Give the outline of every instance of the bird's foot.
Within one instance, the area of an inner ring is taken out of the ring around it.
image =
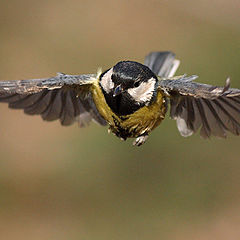
[[[136,138],[136,139],[133,143],[134,146],[142,146],[140,145],[144,144],[148,137],[148,134],[143,134],[145,135],[142,135]]]

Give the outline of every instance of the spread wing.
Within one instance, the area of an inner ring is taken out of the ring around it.
[[[0,102],[8,102],[10,108],[19,109],[24,109],[24,113],[32,115],[37,114],[41,115],[44,120],[51,121],[59,119],[62,125],[70,125],[76,120],[78,120],[81,127],[86,125],[93,119],[102,125],[106,124],[105,120],[100,115],[97,110],[92,98],[90,88],[93,82],[96,81],[96,75],[92,74],[84,75],[67,75],[60,73],[55,77],[43,79],[20,80],[14,81],[0,81]]]
[[[175,59],[175,54],[171,52],[167,51],[163,52],[152,52],[150,53],[145,57],[144,64],[150,68],[157,76],[164,77],[172,77],[175,73],[180,63],[180,61]]]
[[[240,135],[240,89],[229,88],[230,84],[230,79],[227,79],[225,87],[219,87],[198,83],[192,81],[198,77],[196,76],[191,76],[189,77],[184,76],[169,80],[159,80],[159,88],[169,95],[170,99],[170,116],[177,121],[177,126],[182,136],[189,136],[196,132],[201,127],[200,134],[203,138],[208,138],[212,135],[220,137],[226,137],[227,130],[235,135]]]

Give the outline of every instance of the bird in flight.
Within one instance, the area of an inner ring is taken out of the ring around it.
[[[104,126],[108,125],[110,131],[123,140],[130,138],[136,138],[133,144],[139,146],[145,142],[150,132],[159,125],[165,117],[168,106],[170,106],[170,117],[176,120],[178,130],[182,136],[187,137],[200,130],[200,135],[204,138],[208,138],[212,135],[225,138],[227,131],[240,136],[240,89],[230,88],[230,79],[227,79],[224,88],[195,82],[196,76],[174,76],[180,62],[172,52],[151,52],[145,58],[144,64],[133,61],[122,61],[107,70],[96,74],[70,75],[59,73],[55,77],[39,79],[7,81],[0,81],[0,102],[7,102],[10,108],[23,109],[26,114],[34,115],[39,114],[46,121],[60,120],[61,124],[67,126],[77,121],[80,127],[86,126],[92,120]]]

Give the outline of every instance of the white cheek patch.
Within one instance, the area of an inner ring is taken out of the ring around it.
[[[132,88],[131,88],[127,90],[130,95],[131,95],[134,100],[141,103],[145,103],[150,101],[153,95],[153,94],[155,87],[156,79],[152,78],[146,82],[142,82],[138,87]]]
[[[107,93],[108,93],[114,88],[114,84],[111,78],[113,72],[113,68],[112,68],[102,76],[100,83],[103,88],[106,92]]]

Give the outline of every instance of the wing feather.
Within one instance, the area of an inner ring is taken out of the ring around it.
[[[206,138],[210,137],[211,133],[210,127],[208,121],[207,117],[206,116],[204,107],[202,103],[201,99],[195,99],[196,104],[200,114],[202,125],[202,127],[200,131],[200,135],[204,138]]]
[[[204,138],[209,138],[211,135],[225,138],[227,130],[235,135],[240,135],[240,89],[230,88],[230,81],[228,78],[224,87],[211,86],[211,85],[193,82],[198,76],[192,76],[188,77],[184,75],[184,76],[159,81],[159,89],[164,90],[170,98],[170,115],[172,118],[177,120],[177,126],[182,136],[189,136],[200,128],[200,135]]]
[[[64,85],[68,86],[77,85],[79,86],[91,84],[95,81],[96,77],[96,74],[76,75],[67,75],[62,73],[58,73],[57,76],[49,78],[37,79],[24,80],[6,81],[1,81],[0,84],[0,95],[17,93],[20,94],[25,94],[36,93],[41,91],[45,89],[51,90],[55,89],[59,89],[63,87]]]
[[[29,114],[33,115],[34,114],[40,114],[45,111],[49,104],[51,99],[51,96],[52,92],[50,91],[43,91],[45,92],[40,92],[36,94],[40,95],[38,99],[32,104],[31,104],[28,106],[21,106],[21,100],[13,102],[10,102],[9,105],[10,108],[19,109],[25,109],[30,110],[30,112]],[[28,111],[26,112],[27,114],[28,112]],[[32,96],[31,94],[30,96]],[[20,105],[19,103],[20,101]]]
[[[62,97],[62,102],[63,106],[61,115],[60,120],[62,125],[70,125],[75,121],[74,108],[71,97],[69,91],[65,91],[67,92],[63,92]]]
[[[212,135],[217,136],[221,136],[219,137],[225,138],[226,136],[226,130],[228,130],[228,129],[225,125],[221,119],[218,115],[215,108],[213,107],[212,102],[206,99],[202,99],[203,104],[207,106],[205,107],[204,107],[206,114],[208,117],[209,121],[208,121],[210,126],[209,126],[211,130]]]
[[[60,73],[55,77],[43,79],[20,80],[14,81],[0,81],[0,102],[8,102],[10,108],[19,109],[24,109],[24,112],[31,115],[40,114],[44,120],[51,121],[59,119],[62,125],[71,125],[75,120],[79,120],[79,126],[85,126],[93,119],[101,125],[106,125],[106,121],[101,116],[96,108],[95,104],[93,101],[90,91],[90,86],[97,80],[97,75],[93,74],[83,75],[67,75]]]
[[[41,115],[43,119],[43,120],[52,121],[56,120],[61,117],[60,116],[62,111],[62,105],[61,96],[62,92],[59,90],[54,90],[52,94],[52,96],[51,100],[52,104],[49,104],[47,108]]]

